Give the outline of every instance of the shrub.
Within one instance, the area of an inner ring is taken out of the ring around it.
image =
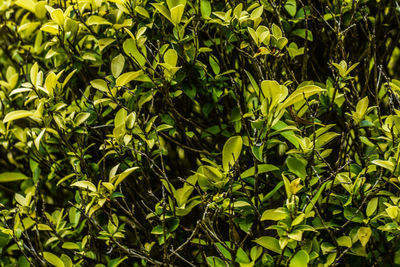
[[[399,62],[399,7],[395,1],[352,0],[340,1],[263,0],[259,1],[170,0],[164,1],[83,0],[70,1],[0,0],[0,59],[0,148],[1,152],[0,195],[0,266],[93,266],[274,266],[371,265],[378,262],[386,266],[400,264],[399,159],[400,110],[398,70]]]

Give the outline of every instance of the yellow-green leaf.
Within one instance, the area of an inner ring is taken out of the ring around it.
[[[76,182],[70,185],[73,186],[74,186],[82,188],[89,190],[93,192],[96,192],[97,191],[96,186],[92,183],[88,181],[80,181]]]
[[[223,170],[225,171],[229,171],[229,168],[235,164],[239,157],[242,149],[243,141],[241,137],[239,136],[235,136],[228,139],[223,148],[222,155],[222,160]]]
[[[79,245],[75,244],[77,243],[69,242],[64,242],[62,246],[62,248],[67,249],[74,250],[74,249],[78,250],[80,249]]]
[[[376,160],[371,161],[371,163],[372,163],[379,166],[389,170],[392,172],[394,171],[394,167],[395,167],[393,163],[391,161],[385,160],[376,159]]]
[[[74,123],[76,127],[80,125],[86,121],[90,116],[90,113],[86,112],[82,112],[78,114],[77,115],[74,120]]]
[[[28,117],[33,115],[33,112],[25,110],[16,110],[18,111],[13,111],[9,113],[7,113],[3,121],[3,123],[9,122],[12,121],[23,118]]]
[[[261,221],[267,220],[271,220],[276,221],[284,219],[288,217],[289,215],[287,211],[283,209],[279,209],[270,209],[263,212],[261,219]]]
[[[57,77],[55,73],[51,71],[50,71],[46,78],[45,83],[45,88],[48,92],[50,97],[54,95],[54,88],[56,87]]]
[[[282,251],[281,247],[280,249],[279,241],[275,238],[268,236],[263,236],[253,241],[255,242],[261,246],[267,249],[277,253],[280,254]]]
[[[117,80],[116,81],[116,86],[123,86],[130,82],[131,81],[136,79],[140,77],[143,73],[143,71],[141,70],[137,71],[134,71],[125,73],[119,76]]]
[[[33,13],[35,13],[35,2],[32,0],[19,0],[14,3],[19,6],[32,12]]]
[[[99,39],[98,44],[100,51],[101,51],[105,48],[112,43],[116,41],[116,39],[110,38],[102,38],[104,39]]]
[[[170,49],[166,51],[163,58],[164,58],[164,62],[168,64],[172,67],[175,67],[177,63],[178,56],[176,51],[174,49]]]
[[[369,240],[372,233],[372,232],[371,228],[367,227],[360,227],[357,233],[357,235],[363,247],[365,247]]]
[[[170,12],[163,4],[159,3],[151,3],[152,6],[160,13],[165,17],[172,22]]]
[[[285,108],[310,97],[315,94],[325,91],[325,89],[323,89],[315,85],[307,85],[299,88],[290,95],[283,103],[281,108]]]
[[[90,81],[90,84],[95,88],[101,91],[105,92],[109,92],[107,82],[105,80],[101,79],[97,79]]]
[[[130,168],[125,170],[125,171],[118,175],[116,180],[114,184],[114,188],[115,188],[127,177],[134,171],[138,169],[140,167],[132,167]]]
[[[12,182],[16,181],[29,179],[28,177],[21,173],[15,172],[2,172],[4,173],[0,173],[0,182]]]
[[[54,266],[59,267],[63,267],[65,266],[63,261],[57,256],[49,252],[43,252],[43,256],[45,260]]]
[[[391,219],[396,220],[398,216],[399,212],[399,208],[396,206],[391,206],[387,208],[386,207],[386,211],[390,218],[393,218]]]
[[[59,31],[59,26],[53,23],[46,23],[48,24],[44,24],[40,29],[42,31],[49,33],[53,35],[58,35]]]
[[[375,212],[378,206],[378,202],[379,198],[377,197],[372,198],[369,202],[368,202],[366,210],[366,215],[369,217]]]
[[[175,25],[180,23],[181,21],[182,16],[184,11],[184,5],[181,4],[176,6],[172,8],[171,8],[170,12],[171,20]]]
[[[282,174],[282,176],[284,183],[285,189],[287,196],[288,200],[292,195],[292,191],[291,190],[290,182],[286,176]]]
[[[356,122],[357,123],[361,120],[362,120],[365,115],[366,112],[368,108],[369,100],[368,102],[368,97],[366,96],[358,102],[356,106],[356,110],[354,114],[353,112],[353,118]]]
[[[64,24],[64,15],[61,9],[56,9],[51,12],[51,16],[52,20],[59,26],[62,27]]]
[[[37,62],[36,63],[35,62],[31,68],[30,73],[30,75],[31,83],[35,86],[37,82],[37,78],[38,70],[39,70]]]
[[[279,170],[279,168],[273,165],[269,164],[261,164],[257,166],[257,174],[259,174],[271,171],[278,170]],[[242,179],[243,178],[250,177],[250,176],[254,176],[256,172],[256,168],[253,166],[245,171],[240,175]]]
[[[135,9],[136,12],[141,15],[145,17],[146,18],[150,18],[150,16],[147,10],[144,8],[140,6],[136,6]]]
[[[114,77],[117,78],[121,73],[124,67],[125,61],[124,55],[120,54],[113,58],[113,59],[111,63],[111,71]]]
[[[37,227],[38,230],[41,231],[52,231],[53,229],[49,226],[45,224],[38,224]]]
[[[348,247],[348,248],[352,247],[352,241],[350,237],[348,236],[342,236],[336,239],[337,243],[339,246]]]
[[[46,130],[46,128],[43,128],[43,129],[37,137],[35,138],[34,143],[35,146],[38,151],[39,149],[41,140]]]
[[[93,25],[109,25],[113,23],[111,23],[102,17],[94,15],[93,15],[89,17],[86,23],[90,26]]]
[[[290,261],[289,266],[290,267],[307,267],[308,265],[309,260],[309,256],[306,250],[301,250],[297,252]]]

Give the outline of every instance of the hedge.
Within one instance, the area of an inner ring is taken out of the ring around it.
[[[0,266],[214,266],[347,266],[400,265],[399,161],[400,157],[400,80],[400,7],[397,1],[381,0],[257,0],[193,0],[78,0],[74,1],[0,0]]]

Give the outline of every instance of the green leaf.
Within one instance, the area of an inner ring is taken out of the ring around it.
[[[99,16],[93,15],[89,17],[86,22],[88,26],[95,25],[111,25],[112,23],[108,21],[104,18]]]
[[[358,223],[362,223],[364,219],[363,213],[361,212],[357,212],[357,208],[353,207],[345,207],[343,214],[346,219],[350,221]]]
[[[307,85],[299,88],[290,95],[283,103],[281,107],[282,109],[295,104],[305,99],[307,99],[313,95],[321,92],[326,91],[326,90],[319,87],[315,85]]]
[[[398,220],[397,219],[399,212],[399,208],[396,206],[391,206],[385,209],[386,212],[389,216],[391,218],[394,220]]]
[[[278,38],[282,37],[282,30],[275,24],[273,24],[271,28],[272,32],[272,33],[276,39],[280,39]]]
[[[35,2],[32,0],[19,0],[14,3],[19,6],[32,12],[33,13],[35,13]]]
[[[236,254],[235,262],[242,263],[250,263],[250,260],[248,256],[244,250],[240,247],[239,247]]]
[[[124,86],[133,80],[136,80],[142,76],[143,72],[144,71],[140,70],[138,71],[134,71],[125,73],[119,76],[117,80],[116,81],[116,86]]]
[[[218,59],[215,56],[211,55],[209,57],[209,62],[212,69],[215,74],[218,75],[220,72],[220,67]]]
[[[209,266],[214,267],[226,267],[226,265],[223,260],[219,258],[214,256],[209,256],[211,257],[207,257],[206,260]]]
[[[257,165],[257,174],[260,174],[272,171],[279,170],[279,168],[271,164],[259,164],[261,165]],[[256,167],[254,166],[245,171],[240,175],[242,179],[243,178],[250,177],[250,176],[254,176],[255,174]]]
[[[199,167],[198,172],[204,176],[208,179],[214,182],[218,182],[222,180],[223,177],[221,172],[216,168],[211,166],[203,165]]]
[[[366,214],[369,218],[372,214],[373,215],[376,210],[378,206],[378,202],[379,198],[377,197],[372,198],[369,202],[368,202],[366,210]]]
[[[258,95],[260,94],[260,89],[257,83],[251,74],[246,70],[244,70],[250,81],[252,86]]]
[[[109,92],[107,82],[105,80],[101,79],[96,79],[91,81],[90,82],[90,83],[94,88],[104,92]]]
[[[116,39],[110,38],[102,38],[104,39],[100,39],[98,40],[98,44],[100,51],[101,51],[107,47],[107,46],[116,41]]]
[[[353,116],[352,116],[356,123],[360,122],[364,117],[368,108],[369,100],[368,101],[368,96],[365,97],[359,101],[358,102],[356,106],[356,110],[354,114],[353,112]]]
[[[68,256],[64,254],[62,254],[60,258],[63,262],[65,266],[66,267],[73,267],[73,263],[69,256]]]
[[[311,31],[310,30],[302,29],[296,29],[291,32],[292,34],[302,38],[304,39],[308,38],[306,39],[312,42],[313,40],[313,35]]]
[[[247,28],[250,34],[250,35],[254,41],[257,45],[258,46],[260,45],[259,38],[256,32],[253,28],[249,27]],[[246,73],[248,73],[247,70]],[[254,85],[253,87],[255,88]]]
[[[31,68],[30,72],[30,76],[31,82],[35,87],[37,83],[37,76],[39,69],[37,61]]]
[[[57,77],[55,73],[51,71],[47,76],[45,82],[45,88],[48,92],[50,97],[54,95],[54,88],[56,87]]]
[[[23,180],[29,179],[28,177],[21,173],[15,172],[2,172],[4,173],[0,173],[0,183],[3,182],[11,182]]]
[[[16,110],[18,111],[14,111],[7,113],[3,121],[3,123],[4,123],[16,120],[23,118],[28,117],[33,115],[33,112],[25,110]]]
[[[40,142],[46,130],[46,128],[43,128],[39,135],[35,138],[34,143],[35,146],[37,150],[39,150]]]
[[[211,1],[205,0],[200,0],[200,8],[201,14],[204,19],[210,19],[211,11],[212,13],[212,8],[210,2]]]
[[[147,10],[144,8],[140,6],[136,6],[135,9],[136,12],[141,15],[145,17],[146,18],[150,18],[150,16]]]
[[[57,267],[63,267],[65,266],[63,261],[57,256],[49,252],[43,252],[43,256],[46,261],[53,265]]]
[[[114,78],[118,78],[118,77],[121,73],[124,67],[125,61],[124,55],[120,54],[118,56],[114,57],[111,63],[111,71],[114,77]]]
[[[293,157],[289,157],[287,160],[287,164],[289,171],[290,171],[295,174],[299,177],[303,179],[305,179],[307,175],[306,170],[307,161],[298,159],[298,158]]]
[[[250,255],[251,259],[254,261],[255,261],[260,257],[263,252],[263,249],[259,246],[254,246],[251,248]]]
[[[355,68],[360,64],[358,63],[353,64],[351,67],[350,66],[344,74],[346,76]]]
[[[107,266],[108,267],[116,267],[120,265],[121,263],[127,259],[129,258],[126,256],[122,258],[116,258],[110,261],[109,262]]]
[[[74,123],[76,127],[80,125],[86,121],[90,116],[90,113],[86,112],[80,112],[82,113],[78,113],[74,120]]]
[[[70,242],[64,242],[62,246],[62,248],[66,249],[75,250],[73,249],[80,250],[79,244],[78,246],[76,243]]]
[[[360,227],[357,233],[357,235],[363,247],[365,247],[369,240],[371,236],[372,232],[371,228],[367,227]]]
[[[221,243],[217,242],[216,244],[215,242],[215,245],[220,252],[222,253],[224,257],[230,260],[232,260],[232,256],[228,249],[226,247],[231,247],[230,243],[228,242],[224,242],[225,244],[225,246]]]
[[[292,195],[291,188],[290,184],[291,185],[290,181],[286,178],[286,176],[282,174],[282,178],[284,183],[286,195],[289,200]]]
[[[331,141],[335,138],[339,136],[340,136],[340,134],[332,132],[328,132],[318,137],[317,138],[315,142],[315,146],[316,148],[320,148]]]
[[[117,176],[116,180],[114,184],[114,187],[116,187],[126,178],[134,171],[140,168],[138,167],[132,167],[127,169]],[[111,179],[112,181],[115,179]]]
[[[176,25],[180,23],[181,21],[182,16],[184,11],[184,5],[180,4],[170,9],[170,11],[171,21]]]
[[[159,3],[151,3],[152,6],[160,13],[165,17],[172,22],[170,12],[163,4]]]
[[[284,7],[289,14],[290,15],[293,17],[296,15],[297,7],[296,0],[287,0]]]
[[[94,184],[88,181],[80,181],[76,182],[70,185],[73,186],[74,186],[89,190],[93,192],[96,192],[97,190]]]
[[[376,165],[384,168],[387,169],[392,172],[394,171],[395,166],[391,161],[385,160],[383,160],[377,159],[370,162]]]
[[[225,171],[229,171],[230,167],[234,166],[235,163],[238,159],[241,153],[243,142],[242,138],[239,136],[236,136],[229,138],[224,145],[222,153],[222,160],[223,170]]]
[[[289,217],[289,214],[286,209],[280,208],[276,209],[270,209],[263,212],[261,219],[261,221],[268,220],[278,221],[281,220],[285,219]]]
[[[327,185],[330,181],[326,181],[328,182],[323,183],[320,187],[317,192],[314,196],[311,201],[313,203],[308,204],[306,208],[304,213],[306,214],[310,212],[314,207],[321,194]]]
[[[172,67],[175,67],[177,65],[178,55],[176,51],[177,50],[172,49],[168,49],[165,53],[163,59],[164,57],[164,62],[168,64]]]
[[[261,83],[261,87],[263,95],[268,101],[262,103],[267,103],[269,107],[269,111],[271,111],[277,104],[282,102],[286,97],[288,94],[288,89],[284,86],[273,80],[266,80]],[[262,115],[266,115],[265,116],[269,114],[269,112],[264,112],[267,113]]]
[[[140,66],[143,67],[146,63],[146,59],[141,52],[139,52],[136,42],[133,38],[128,38],[130,39],[125,40],[123,44],[123,49],[126,54],[133,58],[135,63]]]
[[[305,250],[301,250],[297,252],[290,261],[289,266],[292,267],[307,267],[308,265],[309,260],[309,256],[307,252]]]
[[[304,213],[300,213],[292,222],[291,225],[292,227],[298,225],[302,222],[303,222],[304,218],[305,218],[305,214]]]
[[[120,127],[118,126],[124,125],[126,124],[127,116],[127,110],[124,108],[120,108],[122,109],[119,109],[115,116],[114,121],[115,128],[116,127]]]
[[[287,42],[288,44],[288,39],[285,37],[281,37],[277,40],[276,47],[281,50],[286,46]]]
[[[277,239],[269,236],[263,236],[253,241],[255,242],[261,246],[267,249],[277,253],[279,254],[283,251],[282,250]]]
[[[250,18],[253,19],[253,20],[261,17],[263,13],[264,7],[263,5],[262,5],[258,7],[253,10],[250,15]]]
[[[290,142],[297,148],[299,148],[299,143],[297,138],[293,131],[283,131],[285,132],[280,132],[280,136],[281,135]],[[287,128],[288,126],[287,124],[280,120],[270,128],[272,128],[274,130],[278,131],[284,128]]]
[[[57,8],[59,9],[56,9],[50,12],[52,20],[55,22],[56,22],[57,25],[61,27],[64,25],[64,15],[61,9]]]
[[[348,247],[348,248],[352,247],[352,241],[350,237],[348,236],[342,236],[336,239],[337,243],[339,246]]]

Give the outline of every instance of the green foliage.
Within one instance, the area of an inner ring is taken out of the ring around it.
[[[0,266],[11,266],[287,266],[374,265],[392,266],[400,264],[400,231],[399,164],[400,154],[399,7],[396,1],[351,0],[341,1],[285,1],[145,0],[89,0],[67,1],[0,0]]]

